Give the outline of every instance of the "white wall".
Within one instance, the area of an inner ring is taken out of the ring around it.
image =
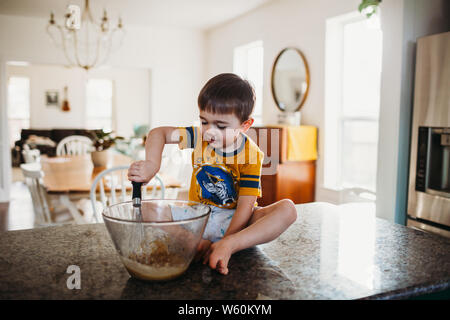
[[[107,64],[113,67],[136,68],[151,69],[151,76],[149,92],[150,98],[150,110],[143,121],[148,121],[152,127],[160,125],[180,125],[191,124],[197,117],[197,96],[204,80],[204,32],[197,30],[174,28],[150,28],[133,26],[131,22],[125,21],[126,35],[122,46],[119,51],[115,53]],[[54,47],[45,31],[48,19],[0,15],[0,56],[2,65],[11,60],[31,62],[33,64],[66,64],[63,53]],[[3,157],[3,163],[8,163],[5,154],[9,154],[8,139],[2,129],[0,140],[4,143],[1,152]],[[4,101],[0,100],[2,112],[6,106]],[[4,65],[0,70],[5,70]],[[5,86],[4,81],[0,85]],[[3,118],[2,127],[5,123]]]
[[[403,0],[399,1],[396,1],[383,3],[381,18],[381,25],[383,33],[383,48],[382,67],[379,123],[378,159],[377,164],[378,169],[377,176],[377,216],[393,221],[395,214],[397,167],[398,157],[399,131],[398,127],[400,119],[400,100],[402,77],[402,45],[403,29],[402,25],[403,19]]]
[[[13,66],[7,65],[7,77],[16,76],[22,76],[30,78],[30,127],[36,129],[67,128],[84,128],[84,109],[85,97],[83,85],[84,81],[84,71],[79,69],[70,69],[60,66],[41,65],[29,66]],[[68,87],[68,99],[70,103],[71,112],[62,112],[60,108],[46,106],[45,96],[45,92],[49,90],[57,90],[59,93],[59,100],[61,105],[63,98],[63,89],[66,84]]]
[[[119,135],[127,137],[133,135],[133,125],[150,124],[149,120],[151,112],[150,107],[150,82],[151,72],[149,69],[135,68],[116,68],[104,68],[94,69],[90,71],[88,77],[91,78],[111,79],[113,83],[113,129]]]
[[[197,95],[203,83],[204,77],[204,35],[202,31],[196,30],[168,28],[146,28],[127,25],[125,38],[122,47],[112,56],[107,65],[117,67],[145,68],[151,70],[151,85],[150,92],[152,109],[149,114],[151,126],[172,123],[190,123],[197,117],[192,112],[192,108],[196,108]],[[34,64],[66,64],[64,57],[61,51],[53,47],[45,30],[47,19],[0,15],[0,52],[6,60],[30,61]]]
[[[272,2],[234,20],[209,31],[206,38],[207,62],[206,77],[208,78],[218,73],[232,71],[233,48],[237,46],[257,40],[264,40],[264,89],[263,100],[264,124],[272,124],[276,122],[278,111],[274,103],[270,89],[271,68],[277,54],[285,47],[294,46],[302,50],[309,64],[311,79],[311,85],[309,95],[302,109],[302,124],[318,126],[319,132],[316,189],[316,201],[333,201],[339,198],[336,192],[323,187],[324,120],[325,26],[326,19],[357,10],[360,0],[342,0],[338,1],[320,0],[281,0]],[[401,212],[407,190],[406,175],[404,171],[408,167],[409,139],[409,126],[411,107],[411,88],[412,76],[410,56],[410,46],[417,36],[439,32],[448,25],[448,0],[391,0],[381,2],[381,21],[383,33],[383,55],[378,158],[377,189],[377,216],[395,222],[396,210]]]
[[[94,78],[109,79],[113,81],[113,129],[117,134],[128,137],[133,135],[133,124],[149,124],[150,104],[149,97],[150,79],[150,73],[149,69],[133,68],[100,68],[91,70],[87,73],[79,68],[67,68],[63,66],[53,65],[11,66],[7,65],[7,77],[16,76],[30,77],[30,127],[36,129],[69,128],[86,128],[86,84],[88,79]],[[70,112],[64,112],[59,108],[45,106],[45,92],[49,90],[57,90],[59,93],[60,105],[64,97],[63,92],[64,85],[68,87],[68,98],[71,108]]]
[[[310,71],[310,90],[304,105],[301,110],[301,120],[302,124],[318,126],[318,153],[316,187],[316,200],[333,202],[340,197],[333,191],[322,188],[323,183],[324,125],[324,92],[326,19],[357,10],[360,0],[342,0],[338,1],[320,0],[278,0],[265,5],[237,19],[209,31],[206,38],[207,62],[206,76],[208,78],[218,73],[232,71],[234,47],[257,40],[262,40],[264,48],[264,67],[263,120],[265,124],[276,124],[279,112],[272,97],[270,80],[273,63],[277,55],[283,48],[291,46],[296,47],[302,51],[308,63]]]
[[[9,195],[11,174],[10,165],[11,161],[9,149],[8,128],[5,124],[7,121],[7,113],[5,107],[1,107],[0,110],[0,203],[9,201]],[[6,65],[1,62],[5,60],[0,53],[0,107],[6,105],[6,86],[2,85],[1,84],[6,82]]]

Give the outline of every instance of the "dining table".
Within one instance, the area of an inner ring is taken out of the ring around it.
[[[90,190],[96,176],[104,170],[119,166],[130,165],[134,160],[130,157],[118,152],[110,151],[106,166],[94,166],[90,154],[66,156],[49,157],[45,155],[40,158],[40,169],[43,173],[43,185],[48,193],[59,198],[59,202],[67,208],[76,222],[81,224],[86,222],[72,199],[76,199],[89,197]],[[165,188],[180,188],[181,184],[176,178],[160,173],[160,176],[164,184]],[[131,191],[131,184],[126,189]],[[104,191],[109,191],[106,187]]]

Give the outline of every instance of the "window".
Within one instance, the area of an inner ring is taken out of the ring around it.
[[[112,80],[106,79],[89,79],[87,83],[86,107],[87,123],[87,129],[98,129],[102,128],[106,131],[112,131],[112,121],[113,85]]]
[[[378,125],[380,94],[382,43],[382,33],[380,28],[367,20],[358,13],[347,15],[327,20],[325,104],[325,148],[324,187],[339,190],[351,188],[361,188],[376,192]]]
[[[21,130],[30,128],[30,79],[26,77],[16,77],[14,76],[9,78],[8,83],[8,115],[9,135],[11,148],[13,147],[15,142],[21,138]]]
[[[255,89],[256,100],[254,110],[252,116],[255,120],[256,125],[262,125],[262,115],[263,83],[263,41],[256,41],[245,45],[234,48],[233,71],[234,73],[249,81]]]

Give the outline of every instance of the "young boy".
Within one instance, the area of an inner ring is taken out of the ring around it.
[[[210,206],[212,210],[202,239],[198,247],[196,260],[203,258],[203,264],[209,262],[210,267],[223,274],[228,274],[228,262],[232,254],[243,249],[274,240],[296,220],[297,214],[293,202],[285,199],[265,207],[256,206],[257,197],[261,195],[260,177],[264,155],[257,145],[244,134],[255,121],[250,117],[253,110],[255,98],[253,90],[249,83],[236,75],[227,73],[218,75],[209,80],[199,93],[198,102],[201,124],[201,128],[193,127],[156,127],[149,132],[146,142],[146,160],[134,162],[128,172],[129,180],[148,183],[160,169],[161,155],[165,144],[179,144],[180,149],[193,148],[192,160],[193,171],[189,193],[189,200],[201,202]]]

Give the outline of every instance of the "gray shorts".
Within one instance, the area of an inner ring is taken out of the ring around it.
[[[202,237],[204,239],[209,240],[214,243],[222,239],[224,236],[228,228],[234,213],[236,209],[225,209],[213,206],[210,206],[211,210],[211,213]],[[191,212],[184,207],[171,206],[172,217],[174,221],[191,218],[195,216],[195,213]]]

